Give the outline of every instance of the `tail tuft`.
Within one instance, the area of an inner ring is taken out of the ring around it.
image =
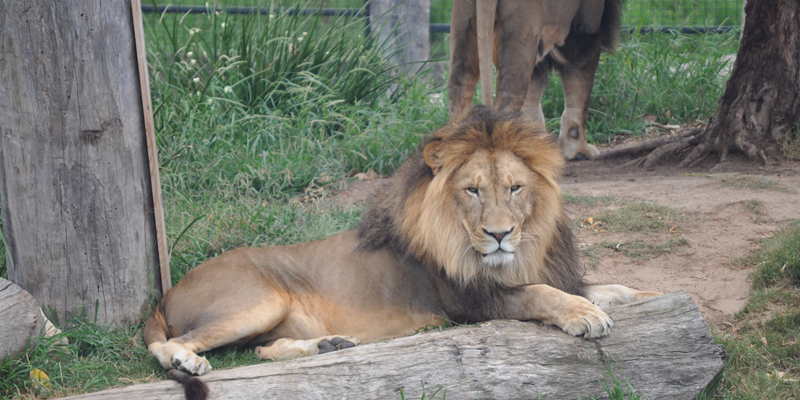
[[[168,377],[180,383],[184,386],[186,400],[206,400],[210,392],[209,388],[202,380],[197,377],[175,369],[172,369],[167,372]]]

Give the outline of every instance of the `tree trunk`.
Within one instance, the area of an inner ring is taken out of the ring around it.
[[[723,346],[714,344],[713,337],[697,306],[685,292],[677,292],[642,302],[611,308],[608,313],[614,321],[612,333],[607,337],[591,340],[571,336],[554,327],[516,321],[495,321],[386,341],[322,355],[220,371],[213,371],[201,377],[211,389],[210,399],[398,399],[439,398],[468,399],[609,398],[602,384],[613,387],[609,373],[620,382],[626,380],[645,399],[690,399],[704,391],[724,367],[726,354]],[[137,385],[73,397],[69,399],[126,399],[149,400],[182,398],[183,387],[175,381]]]
[[[749,1],[744,12],[747,16],[738,54],[724,96],[720,99],[719,108],[694,150],[680,164],[685,167],[709,152],[720,152],[722,163],[730,150],[740,151],[751,159],[767,163],[767,147],[783,140],[785,135],[795,130],[800,119],[800,3],[796,0],[773,0],[769,1]]]
[[[720,154],[720,167],[730,151],[742,152],[751,160],[766,164],[773,153],[780,157],[776,150],[788,135],[798,135],[798,122],[800,118],[800,0],[762,0],[746,2],[744,12],[746,16],[740,46],[726,90],[719,102],[719,109],[703,133],[663,143],[647,156],[631,163],[650,167],[665,157],[692,149],[679,166],[690,167],[710,153]],[[605,158],[624,153],[632,154],[637,148],[622,149],[613,154],[601,154],[598,158]]]
[[[391,56],[390,60],[406,72],[415,74],[429,57],[429,28],[430,0],[369,0],[370,28],[373,35],[377,36],[380,42],[389,44],[387,50]]]
[[[63,321],[68,314],[85,314],[101,323],[126,323],[140,321],[152,289],[160,290],[154,217],[137,60],[134,42],[130,0],[40,0],[0,0],[0,190],[9,279],[31,293],[48,309],[54,310],[54,319]]]

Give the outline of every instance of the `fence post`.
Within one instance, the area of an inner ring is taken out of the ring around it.
[[[161,290],[153,204],[130,0],[40,0],[34,4],[27,0],[0,0],[0,193],[4,236],[6,241],[9,278],[55,312],[54,318],[62,321],[70,314],[85,314],[103,324],[116,323],[125,324],[141,321],[152,290]]]
[[[428,60],[430,51],[429,38],[429,28],[430,0],[369,0],[370,26],[371,31],[383,43],[388,40],[391,45],[388,50],[394,54],[390,60],[404,70],[413,74],[417,72],[424,61]]]

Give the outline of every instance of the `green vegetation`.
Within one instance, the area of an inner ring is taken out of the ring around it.
[[[722,399],[787,399],[800,397],[800,299],[797,294],[800,281],[800,222],[795,222],[773,236],[761,241],[761,249],[739,262],[750,265],[759,265],[753,275],[753,290],[746,306],[730,322],[728,327],[717,340],[726,346],[730,355],[729,363],[715,397]]]
[[[601,242],[595,246],[621,252],[631,259],[648,260],[674,251],[681,246],[689,244],[684,238],[679,239],[672,239],[662,244],[654,244],[636,240],[637,241],[615,243],[609,242]]]
[[[595,223],[600,222],[603,229],[609,232],[633,232],[658,233],[666,233],[670,231],[680,231],[680,227],[675,224],[679,221],[686,219],[681,212],[671,207],[649,202],[632,202],[619,204],[617,206],[611,207],[601,212],[594,217]]]
[[[565,204],[572,205],[590,206],[601,205],[606,205],[614,203],[618,200],[612,196],[601,196],[581,195],[577,195],[566,189],[562,191],[562,197]]]
[[[744,200],[733,202],[718,206],[718,210],[728,206],[736,204],[741,204],[747,212],[753,214],[755,221],[760,222],[764,222],[763,216],[765,209],[761,200],[756,199]]]
[[[796,125],[793,130],[789,132],[785,135],[781,144],[781,148],[785,156],[790,159],[795,160],[800,160],[800,120]]]
[[[739,175],[740,176],[727,177],[722,180],[724,187],[743,188],[757,190],[765,190],[776,191],[786,193],[793,193],[793,191],[787,187],[771,180],[757,176]]]
[[[738,44],[738,33],[687,35],[652,34],[646,35],[624,35],[615,54],[602,54],[596,75],[591,101],[587,130],[589,138],[598,143],[610,142],[619,136],[642,135],[647,124],[643,118],[645,114],[655,115],[659,124],[684,124],[706,119],[716,110],[718,100],[723,93],[729,70],[728,59],[723,57],[736,53]],[[550,88],[545,91],[542,107],[550,129],[557,131],[563,109],[563,93],[560,81],[554,73]]]
[[[306,212],[289,203],[287,198],[313,186],[323,186],[342,181],[353,172],[373,170],[380,174],[390,173],[407,157],[421,137],[447,121],[446,108],[427,97],[439,89],[419,80],[412,81],[390,72],[382,45],[364,34],[362,20],[350,17],[326,18],[284,14],[265,16],[239,16],[215,13],[190,17],[177,14],[149,15],[146,22],[156,124],[169,238],[176,238],[172,245],[174,282],[199,263],[232,247],[283,244],[320,238],[353,226],[359,212]]]

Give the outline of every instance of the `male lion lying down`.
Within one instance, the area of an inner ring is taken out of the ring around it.
[[[187,374],[202,375],[212,368],[198,353],[225,345],[254,345],[257,356],[266,359],[307,356],[377,340],[411,334],[426,324],[439,324],[445,320],[472,322],[503,318],[540,321],[557,326],[572,335],[594,338],[609,334],[612,322],[599,306],[645,299],[661,293],[636,291],[620,285],[590,286],[583,280],[581,267],[555,179],[564,160],[551,137],[513,114],[498,114],[485,107],[476,107],[464,120],[445,126],[421,144],[418,151],[377,191],[358,228],[322,240],[279,247],[233,249],[194,268],[165,296],[145,325],[145,340],[150,351],[175,379],[190,387],[204,384]]]

